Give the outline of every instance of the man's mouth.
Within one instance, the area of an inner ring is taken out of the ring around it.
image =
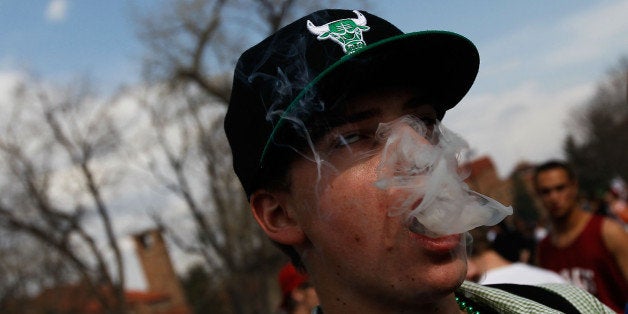
[[[409,222],[408,223],[408,227],[410,231],[416,234],[427,236],[433,238],[437,238],[442,236],[435,233],[426,228],[423,224],[420,223],[416,217],[412,216],[408,218]]]
[[[461,234],[443,235],[439,235],[429,230],[414,217],[410,217],[408,220],[408,227],[411,237],[420,244],[423,249],[427,251],[441,253],[454,251],[460,244]]]

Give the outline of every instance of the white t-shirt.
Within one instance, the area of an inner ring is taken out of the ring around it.
[[[525,284],[532,285],[550,283],[568,283],[563,277],[552,271],[533,266],[528,264],[518,262],[509,265],[489,270],[486,272],[479,282],[481,284],[514,283],[512,284]]]

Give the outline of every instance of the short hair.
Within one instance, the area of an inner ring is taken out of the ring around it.
[[[560,169],[564,171],[567,175],[570,181],[576,181],[576,176],[574,171],[572,167],[566,162],[558,160],[549,160],[535,167],[534,172],[533,178],[533,182],[536,189],[539,174],[543,172],[556,169]]]

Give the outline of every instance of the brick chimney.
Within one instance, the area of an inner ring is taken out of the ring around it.
[[[181,284],[172,264],[171,260],[160,229],[151,229],[133,236],[136,248],[136,252],[145,276],[148,286],[148,292],[162,293],[169,296],[170,303],[169,307],[177,313],[191,313],[184,294]]]

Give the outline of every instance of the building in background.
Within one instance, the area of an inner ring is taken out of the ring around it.
[[[467,164],[462,166],[463,171],[468,172],[468,176],[465,181],[471,189],[494,199],[505,205],[511,205],[513,200],[512,185],[511,181],[507,179],[503,180],[499,178],[497,171],[490,157],[485,156],[474,160]]]
[[[133,236],[136,247],[136,252],[145,276],[147,284],[147,291],[137,291],[131,290],[125,291],[125,295],[129,312],[135,314],[191,314],[192,310],[188,304],[180,281],[173,266],[160,229],[152,229]],[[17,300],[5,303],[8,308],[2,308],[0,312],[5,313],[35,314],[44,313],[71,313],[94,314],[105,314],[106,311],[93,295],[89,294],[89,288],[83,284],[79,284],[60,286],[44,289],[36,296],[28,300]],[[104,291],[103,296],[111,292]]]
[[[134,239],[136,247],[136,252],[145,276],[147,283],[147,293],[160,294],[165,298],[163,303],[152,305],[149,312],[141,312],[144,313],[184,314],[191,313],[180,281],[175,271],[172,263],[160,229],[154,229],[134,235]]]

